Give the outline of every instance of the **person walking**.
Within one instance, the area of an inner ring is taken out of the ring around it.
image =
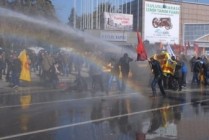
[[[97,84],[100,88],[101,92],[104,92],[104,86],[102,76],[102,69],[98,66],[94,64],[90,64],[89,73],[89,74],[92,79],[92,87],[91,85],[92,89],[92,92],[94,93],[96,92]]]
[[[156,92],[156,85],[158,82],[158,85],[160,89],[161,93],[163,97],[166,97],[166,94],[163,87],[162,82],[162,78],[163,74],[160,64],[157,60],[154,59],[154,57],[151,57],[149,61],[149,62],[151,66],[152,71],[154,75],[154,78],[151,85],[152,90],[153,94],[151,97],[156,97],[157,93]]]
[[[119,63],[120,68],[121,66],[122,80],[121,91],[124,92],[126,88],[125,81],[129,80],[128,79],[128,75],[130,70],[130,62],[134,60],[133,59],[129,57],[127,53],[124,53],[123,57],[120,58]]]
[[[0,57],[0,80],[2,79],[3,71],[4,67],[3,56],[1,52]]]
[[[200,78],[199,80],[198,76],[201,71],[203,62],[202,62],[200,57],[198,57],[194,64],[193,71],[192,85],[193,84],[196,82],[199,86],[200,82]]]
[[[186,62],[183,61],[181,70],[182,74],[182,86],[185,87],[186,87],[187,71],[188,71],[187,68]]]
[[[49,78],[50,76],[49,82],[51,83],[51,87],[55,89],[56,88],[57,88],[59,81],[59,77],[57,76],[61,73],[60,72],[58,69],[59,65],[56,61],[49,70],[49,76],[50,74]]]
[[[10,54],[6,57],[6,68],[7,66],[6,71],[6,78],[5,76],[6,82],[12,83],[10,82],[12,82],[11,78],[12,66],[13,60],[13,56],[14,55]]]
[[[50,70],[51,67],[53,67],[53,65],[55,62],[54,58],[46,52],[42,54],[42,58],[41,62],[42,72],[41,78],[43,81],[45,86],[47,86],[49,84],[49,80],[51,79],[49,70]]]
[[[110,89],[111,91],[112,83],[114,80],[117,84],[117,88],[120,92],[121,88],[120,87],[120,82],[118,78],[119,78],[119,71],[120,73],[119,69],[119,65],[117,61],[113,58],[110,60],[109,66],[108,64],[109,68],[110,66],[111,72],[110,76],[107,81],[108,83],[107,82],[107,87],[106,91],[108,95],[109,91]]]
[[[183,90],[182,89],[182,63],[179,57],[177,55],[176,59],[173,55],[172,57],[172,60],[176,62],[175,72],[174,73],[174,77],[178,82],[178,87],[179,85],[178,90],[179,91]]]
[[[11,64],[12,78],[11,76],[12,82],[12,87],[15,88],[19,87],[20,85],[19,76],[20,78],[21,66],[21,61],[18,59],[17,54],[13,54],[13,60]]]

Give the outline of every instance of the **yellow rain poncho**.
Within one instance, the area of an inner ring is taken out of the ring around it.
[[[169,74],[174,75],[175,69],[177,63],[171,59],[171,57],[167,52],[163,52],[159,54],[155,54],[154,57],[155,59],[159,61],[163,72],[165,75]]]
[[[27,81],[31,81],[31,79],[30,66],[29,62],[26,52],[26,50],[23,50],[18,57],[21,62],[22,66],[21,67],[20,80]]]

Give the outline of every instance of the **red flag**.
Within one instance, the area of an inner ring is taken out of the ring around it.
[[[190,49],[191,45],[190,47],[190,42],[188,40],[186,48],[189,49]]]
[[[179,44],[179,45],[174,43],[174,46],[173,46],[175,50],[176,53],[181,54],[179,53],[184,52],[184,47],[183,46]]]
[[[163,50],[163,45],[161,41],[160,44],[160,50]]]
[[[183,45],[180,44],[178,45],[179,49],[179,54],[183,52],[184,52],[185,49]]]
[[[199,48],[198,44],[194,43],[194,50],[197,57],[199,53]]]
[[[185,54],[187,55],[188,46],[186,42],[185,42],[184,46],[185,50]]]
[[[185,41],[184,47],[187,52],[188,46],[188,45]]]
[[[187,50],[190,49],[190,45],[189,41],[187,42],[185,42],[185,52],[187,56]]]
[[[179,53],[180,52],[179,45],[178,45],[174,43],[173,47],[176,53]]]
[[[139,32],[137,32],[138,44],[136,49],[137,53],[137,61],[143,61],[147,60],[147,54],[143,44],[141,36],[140,37]]]
[[[146,138],[146,134],[141,132],[137,132],[139,133],[136,133],[136,140],[145,140]]]

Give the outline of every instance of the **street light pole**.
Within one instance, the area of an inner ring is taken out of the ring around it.
[[[73,0],[73,5],[74,9],[73,14],[73,27],[76,28],[76,4],[75,0]]]
[[[139,0],[137,0],[137,31],[139,31]]]

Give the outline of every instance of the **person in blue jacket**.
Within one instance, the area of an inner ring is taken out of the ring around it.
[[[182,69],[181,67],[182,75],[182,86],[185,87],[186,87],[186,78],[188,70],[188,69],[185,62],[182,61]]]

